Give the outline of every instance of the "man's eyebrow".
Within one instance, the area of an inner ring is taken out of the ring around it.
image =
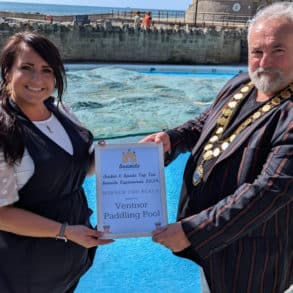
[[[33,66],[35,64],[25,61],[20,63],[24,65],[25,63],[25,65],[29,65]]]
[[[285,47],[284,46],[284,44],[279,42],[275,44],[274,43],[273,48]]]

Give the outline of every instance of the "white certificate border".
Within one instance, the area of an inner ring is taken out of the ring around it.
[[[98,220],[97,227],[103,226],[103,220],[102,211],[103,213],[102,204],[102,193],[101,186],[99,183],[99,178],[101,178],[101,171],[99,167],[101,165],[101,161],[100,157],[101,155],[101,151],[106,149],[109,150],[123,149],[128,148],[132,149],[145,148],[157,148],[158,150],[157,155],[158,153],[159,168],[161,193],[160,193],[162,212],[163,226],[168,224],[168,218],[166,196],[166,192],[164,166],[164,162],[163,147],[162,143],[160,144],[154,143],[148,142],[150,143],[133,143],[111,144],[102,145],[96,144],[95,147],[95,159],[96,181],[97,208],[98,214]],[[144,237],[151,236],[151,232],[146,232],[142,231],[140,232],[118,233],[104,233],[103,239],[140,237]]]

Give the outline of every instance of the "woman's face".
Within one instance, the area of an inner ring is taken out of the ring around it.
[[[46,61],[41,58],[32,48],[25,44],[21,44],[22,48],[11,69],[6,76],[9,84],[9,88],[12,98],[20,108],[24,109],[27,107],[43,106],[43,102],[53,93],[55,86],[55,79],[53,70]]]

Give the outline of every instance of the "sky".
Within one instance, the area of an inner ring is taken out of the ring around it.
[[[1,2],[10,2],[33,3],[39,3],[43,4],[47,3],[51,4],[55,4],[82,5],[96,6],[105,7],[121,7],[140,8],[161,9],[182,10],[186,10],[192,2],[192,0],[1,0]]]

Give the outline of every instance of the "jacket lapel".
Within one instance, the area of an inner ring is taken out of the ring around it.
[[[192,150],[192,155],[196,154],[204,143],[211,135],[211,134],[217,123],[217,121],[220,115],[221,115],[221,111],[226,103],[229,101],[230,97],[229,95],[229,99],[224,99],[226,100],[222,102],[212,111],[210,112],[212,113],[208,118],[205,124],[200,137],[196,144]]]
[[[224,152],[217,158],[216,162],[212,166],[207,172],[206,175],[209,176],[215,166],[221,162],[226,159],[239,149],[241,145],[247,141],[251,136],[251,135],[255,130],[257,128],[275,112],[279,107],[276,107],[272,109],[262,117],[259,119],[253,122],[250,126],[245,129],[236,137],[234,141],[232,141]]]
[[[241,88],[245,85],[246,85],[248,80],[246,79],[242,82],[228,94],[225,93],[227,92],[220,93],[220,95],[215,100],[219,102],[214,105],[214,109],[211,111],[211,115],[208,118],[202,131],[202,134],[196,144],[192,151],[192,155],[194,156],[199,150],[203,144],[210,136],[212,131],[215,127],[217,123],[217,121],[223,109],[230,100],[232,96],[236,93],[238,93]],[[224,98],[225,94],[227,96]]]
[[[232,141],[224,152],[217,158],[216,162],[212,166],[207,172],[207,176],[210,174],[215,166],[230,156],[236,151],[237,151],[242,144],[247,140],[259,125],[260,125],[274,113],[280,106],[284,104],[284,103],[272,109],[264,115],[259,119],[255,121],[249,126],[245,129],[236,137],[234,141]],[[219,102],[219,104],[215,106],[215,109],[211,112],[213,113],[207,120],[202,132],[202,134],[199,139],[192,151],[192,156],[199,152],[203,147],[206,141],[210,136],[217,123],[217,120],[221,114],[223,108],[224,108],[225,104],[229,102],[231,95],[227,99],[223,99],[223,102]],[[196,155],[195,158],[199,158]]]

